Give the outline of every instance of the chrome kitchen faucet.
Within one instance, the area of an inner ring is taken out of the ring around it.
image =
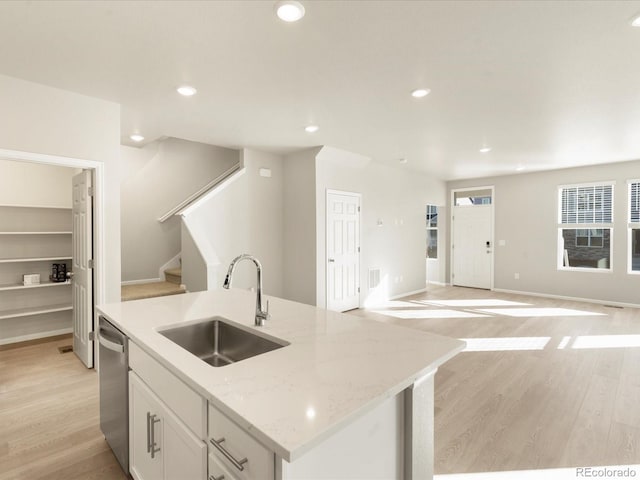
[[[267,305],[265,310],[262,309],[262,267],[260,262],[253,255],[247,254],[242,254],[232,260],[223,284],[223,288],[228,289],[231,287],[232,281],[232,277],[236,264],[245,259],[251,260],[255,265],[257,269],[257,284],[256,291],[257,289],[255,316],[255,326],[264,326],[265,321],[268,320],[270,316],[268,312],[269,308],[269,303],[267,300]]]

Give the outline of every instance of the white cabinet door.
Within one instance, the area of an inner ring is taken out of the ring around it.
[[[165,468],[164,475],[164,480],[205,480],[207,476],[207,445],[183,425],[172,412],[167,412],[164,418],[163,436],[163,444],[165,449],[164,464]]]
[[[155,396],[134,373],[130,371],[129,378],[129,408],[130,430],[130,472],[136,480],[159,480],[163,478],[163,458],[162,431],[163,425],[162,408]],[[151,447],[154,442],[155,444],[152,457]]]

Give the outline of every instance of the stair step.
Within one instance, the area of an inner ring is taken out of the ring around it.
[[[121,301],[125,301],[164,296],[186,293],[185,287],[169,282],[153,282],[149,283],[128,285],[121,286]]]
[[[181,267],[177,267],[177,268],[166,269],[164,272],[166,281],[175,284],[180,285],[182,282],[182,271]]]

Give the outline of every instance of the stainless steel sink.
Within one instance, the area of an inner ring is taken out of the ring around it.
[[[220,367],[277,349],[289,344],[281,340],[270,339],[235,326],[220,318],[214,318],[199,323],[163,329],[159,333],[207,363],[215,367]]]

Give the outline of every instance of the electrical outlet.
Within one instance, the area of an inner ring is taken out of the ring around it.
[[[518,273],[514,273],[514,279],[519,280],[520,278],[520,274]]]

